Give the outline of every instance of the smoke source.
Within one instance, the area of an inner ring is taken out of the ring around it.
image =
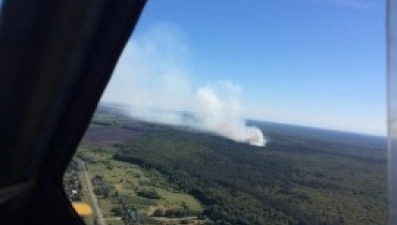
[[[241,89],[230,82],[218,82],[218,89],[226,89],[227,97],[230,99],[219,99],[214,90],[208,86],[199,88],[196,94],[197,108],[195,112],[197,118],[198,118],[196,126],[201,129],[226,137],[238,142],[243,142],[258,146],[265,146],[265,140],[261,130],[256,127],[246,125],[245,121],[241,119],[239,114],[240,108],[238,100],[234,97],[233,93],[229,93]]]
[[[171,125],[186,126],[228,138],[232,140],[257,146],[264,146],[266,141],[262,132],[259,128],[252,126],[247,126],[245,120],[242,119],[240,102],[243,91],[240,87],[229,81],[220,81],[196,88],[192,87],[185,65],[189,50],[184,43],[183,33],[175,25],[165,24],[159,24],[141,36],[137,36],[129,42],[116,68],[115,73],[103,97],[103,101],[115,102],[133,106],[128,113],[133,117],[146,121]],[[190,113],[188,117],[181,112]]]

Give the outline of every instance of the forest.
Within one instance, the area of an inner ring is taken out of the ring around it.
[[[387,211],[386,148],[384,138],[295,126],[254,121],[248,122],[258,126],[263,130],[269,143],[263,148],[235,142],[210,134],[194,131],[187,128],[165,126],[133,121],[119,120],[117,128],[111,128],[111,123],[106,125],[109,129],[123,129],[136,132],[133,140],[113,145],[116,149],[112,159],[139,165],[145,169],[155,170],[162,174],[175,189],[192,195],[204,205],[204,215],[212,220],[215,224],[224,225],[232,224],[245,225],[251,224],[310,225],[377,225],[386,224],[388,216]]]

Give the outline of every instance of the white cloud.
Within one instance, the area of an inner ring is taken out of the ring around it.
[[[194,94],[190,92],[190,88],[189,78],[183,63],[188,51],[187,46],[184,41],[184,34],[176,25],[163,23],[155,26],[140,36],[135,36],[127,45],[118,63],[111,81],[107,88],[103,97],[103,101],[108,101],[132,105],[137,107],[173,109],[184,109],[189,108],[189,100]]]

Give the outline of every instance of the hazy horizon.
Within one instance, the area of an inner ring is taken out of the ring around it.
[[[249,124],[257,122],[261,123],[262,122],[264,123],[277,124],[289,126],[295,126],[305,128],[307,128],[323,130],[334,132],[350,133],[352,134],[365,135],[377,137],[385,138],[388,136],[386,135],[380,135],[376,134],[359,132],[355,131],[343,130],[333,129],[325,127],[320,127],[312,126],[305,124],[297,124],[279,121],[272,121],[268,120],[258,119],[248,117],[244,117],[241,119],[243,119]],[[138,108],[131,105],[126,105],[121,103],[113,102],[109,102],[101,101],[98,105],[113,106],[121,107]],[[172,111],[179,113],[190,113],[190,111],[182,110],[163,109],[153,108],[153,113],[157,113],[155,112],[161,113],[161,111],[166,111],[167,113],[174,112]],[[152,121],[142,118],[137,118],[139,117],[132,115],[134,114],[129,114],[132,118],[145,122],[150,122],[159,124],[168,125],[172,126],[172,125],[162,122]],[[265,137],[266,135],[266,131],[265,133]]]

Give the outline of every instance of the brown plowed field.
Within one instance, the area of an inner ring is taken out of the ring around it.
[[[142,134],[143,132],[135,130],[125,129],[117,127],[105,126],[103,127],[90,127],[83,138],[81,144],[93,146],[106,148],[107,147],[112,147],[114,144],[121,143],[131,140],[138,136]]]

